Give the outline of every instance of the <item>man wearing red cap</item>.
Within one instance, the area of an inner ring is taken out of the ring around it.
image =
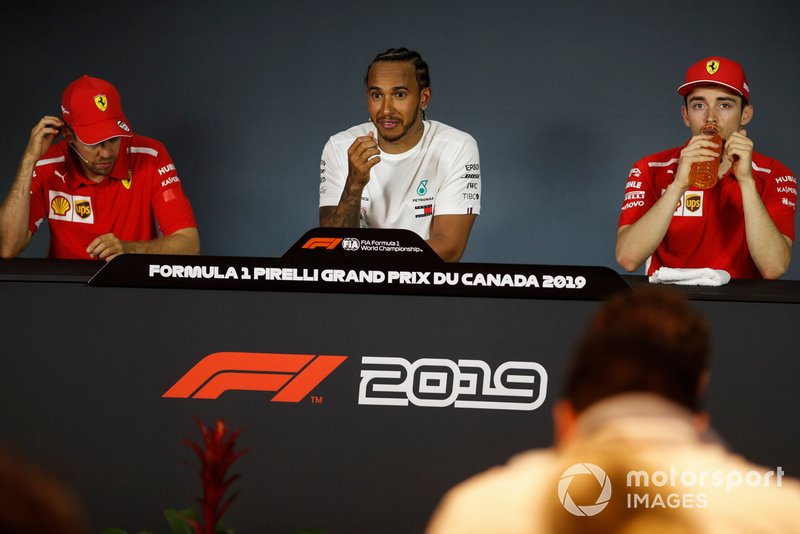
[[[677,90],[684,97],[683,120],[693,135],[684,146],[671,149],[643,158],[630,170],[619,222],[616,253],[618,264],[632,272],[646,261],[646,274],[650,275],[662,267],[690,269],[707,267],[728,272],[732,278],[757,278],[776,279],[785,273],[789,266],[794,236],[794,217],[797,195],[795,178],[792,172],[779,162],[753,151],[753,143],[744,128],[754,116],[745,72],[738,63],[721,57],[709,57],[688,68],[685,82]],[[718,183],[707,190],[690,186],[689,175],[692,164],[720,159]],[[722,139],[721,147],[701,131],[711,124]]]
[[[26,247],[43,220],[47,217],[51,236],[49,257],[64,259],[98,259],[107,261],[123,253],[193,254],[199,253],[199,237],[190,203],[184,194],[174,165],[163,144],[156,140],[133,134],[129,122],[123,113],[119,92],[107,81],[86,75],[68,85],[62,97],[62,120],[54,116],[44,116],[33,129],[10,192],[0,209],[0,255],[5,258],[15,257]],[[59,133],[64,133],[64,139],[52,145]]]

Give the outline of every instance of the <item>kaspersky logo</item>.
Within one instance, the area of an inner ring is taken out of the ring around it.
[[[219,352],[210,354],[201,360],[161,396],[165,398],[215,399],[227,391],[254,391],[277,392],[270,401],[298,403],[305,398],[332,372],[348,358],[346,356],[231,352]]]

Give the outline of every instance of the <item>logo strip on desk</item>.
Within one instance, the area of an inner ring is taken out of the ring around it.
[[[282,259],[227,257],[213,257],[122,255],[105,265],[90,281],[90,285],[105,286],[280,291],[404,294],[415,295],[575,299],[592,300],[605,298],[613,292],[630,288],[614,270],[602,267],[488,264],[444,264],[394,268],[361,264],[323,266],[318,263],[293,262]]]

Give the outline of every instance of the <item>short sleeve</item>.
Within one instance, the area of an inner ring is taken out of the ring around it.
[[[766,182],[762,199],[771,218],[780,232],[794,241],[795,229],[794,223],[797,197],[797,183],[795,175],[787,168],[775,160],[775,165]]]
[[[472,136],[466,135],[465,140],[459,144],[454,154],[447,157],[451,160],[444,165],[447,174],[437,195],[434,210],[434,215],[458,214],[480,214],[482,186],[479,152],[476,140]]]
[[[346,182],[347,174],[347,165],[343,156],[337,148],[339,144],[334,142],[333,137],[324,146],[320,162],[319,206],[338,206]]]
[[[654,188],[652,179],[646,159],[642,159],[637,162],[629,172],[619,218],[618,227],[629,225],[634,223],[646,213],[655,203],[659,198]]]
[[[169,235],[181,229],[197,226],[190,203],[183,190],[177,170],[167,150],[163,146],[159,148],[155,167],[152,171],[154,180],[151,200],[156,220],[163,235]]]

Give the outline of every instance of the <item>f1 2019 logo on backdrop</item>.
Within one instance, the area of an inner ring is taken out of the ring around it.
[[[228,352],[218,352],[206,356],[195,365],[168,390],[162,396],[166,398],[188,398],[215,399],[227,391],[250,391],[277,392],[270,401],[298,403],[302,400],[347,358],[347,356]]]
[[[423,407],[446,407],[483,409],[531,411],[541,406],[546,398],[547,382],[547,373],[543,366],[535,362],[513,361],[502,363],[493,370],[488,363],[480,360],[462,359],[455,361],[446,359],[424,358],[413,362],[397,357],[363,357],[358,402],[363,405],[404,406],[410,404]]]

